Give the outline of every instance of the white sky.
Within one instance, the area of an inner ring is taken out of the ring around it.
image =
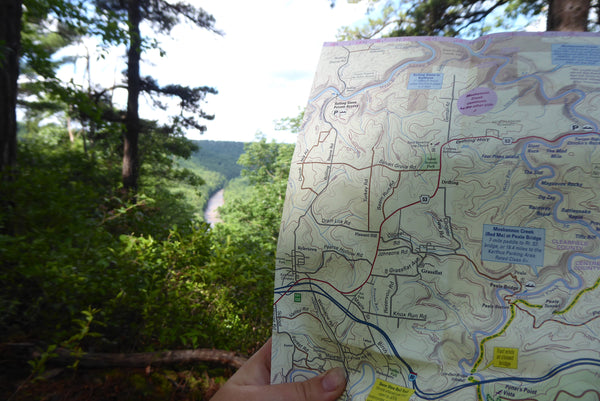
[[[156,51],[143,55],[142,74],[155,77],[160,85],[175,84],[190,86],[211,86],[218,90],[218,95],[208,95],[201,109],[216,116],[213,121],[200,120],[208,129],[202,136],[193,130],[188,136],[192,139],[223,140],[248,142],[254,140],[258,130],[276,141],[295,142],[295,135],[274,130],[275,120],[287,117],[295,117],[306,104],[323,42],[335,41],[335,35],[340,27],[364,22],[368,1],[363,1],[358,4],[350,4],[345,0],[338,0],[332,9],[328,0],[187,0],[191,4],[200,7],[215,17],[217,29],[223,32],[223,37],[185,23],[174,28],[170,36],[158,38],[167,55],[161,59]],[[121,73],[125,68],[125,47],[119,47],[104,55],[104,60],[93,58],[91,71],[92,81],[104,87],[109,87],[123,78]],[[81,59],[75,66],[63,68],[60,75],[67,81],[73,76],[75,82],[83,84],[87,81],[85,60]],[[143,118],[160,120],[163,112],[150,109],[140,100],[140,113]],[[126,94],[115,92],[115,101],[124,107]],[[81,47],[77,51],[81,56],[86,52]],[[93,43],[87,46],[93,50]]]
[[[169,37],[159,37],[160,47],[167,52],[162,59],[155,50],[144,54],[141,69],[142,75],[152,75],[160,85],[179,84],[192,87],[209,86],[219,90],[217,95],[208,94],[202,107],[206,113],[216,115],[213,121],[199,119],[207,127],[207,131],[201,135],[196,130],[189,133],[190,139],[199,139],[248,142],[254,140],[258,131],[277,141],[295,142],[295,135],[274,130],[275,120],[287,117],[295,117],[306,104],[322,45],[326,41],[335,41],[335,35],[340,27],[353,24],[365,17],[367,2],[348,4],[346,0],[338,0],[335,8],[331,8],[329,0],[190,0],[186,1],[215,16],[215,28],[223,32],[223,37],[186,23],[176,26]],[[96,39],[85,39],[85,45],[92,55],[90,73],[92,83],[106,88],[122,81],[125,64],[125,47],[112,48],[100,58],[95,49]],[[68,65],[59,71],[59,77],[87,87],[88,77],[85,58],[80,58],[75,65]],[[140,114],[143,119],[166,120],[162,111],[151,108],[140,99]],[[113,101],[123,108],[126,103],[126,92],[122,89],[114,92]],[[85,56],[86,47],[80,46],[61,53]]]
[[[163,40],[163,47],[167,52],[167,57],[155,61],[155,66],[142,71],[158,77],[160,84],[177,83],[190,86],[213,86],[220,92],[216,95],[208,95],[202,110],[215,115],[214,121],[203,120],[208,129],[203,135],[189,135],[194,139],[227,140],[248,142],[254,140],[256,132],[260,131],[279,141],[295,141],[295,136],[274,130],[274,120],[296,116],[307,101],[313,77],[323,42],[334,41],[337,30],[344,25],[349,25],[364,17],[366,4],[350,5],[344,0],[339,0],[335,8],[331,8],[328,0],[198,0],[190,2],[212,14],[216,20],[216,28],[224,32],[224,37],[199,29],[192,30],[184,25],[179,26],[172,32],[171,39]]]

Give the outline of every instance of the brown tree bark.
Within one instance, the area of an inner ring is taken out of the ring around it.
[[[127,79],[128,91],[127,111],[126,116],[122,168],[122,181],[125,189],[129,190],[136,191],[138,187],[139,169],[139,134],[140,130],[139,107],[139,96],[141,88],[140,68],[141,48],[141,36],[140,31],[141,13],[139,0],[129,0],[128,5],[129,39]]]
[[[202,362],[212,363],[236,369],[240,368],[247,359],[229,351],[215,350],[211,349],[181,350],[157,352],[122,354],[115,354],[89,353],[77,358],[68,351],[58,349],[59,355],[55,361],[66,366],[73,363],[79,358],[79,366],[85,368],[128,367],[144,367],[149,366],[197,363]]]
[[[591,0],[549,0],[548,2],[547,31],[579,31],[583,32],[587,31],[588,21],[591,4]]]
[[[98,368],[121,367],[131,368],[163,365],[184,364],[204,362],[237,369],[241,367],[248,359],[232,351],[212,349],[177,350],[170,351],[137,353],[85,353],[78,357],[74,356],[71,351],[59,347],[55,352],[57,356],[49,360],[50,364],[65,366],[72,365],[75,361],[79,361],[78,367],[94,369]],[[40,352],[35,350],[35,345],[28,343],[0,345],[0,353],[6,361],[25,361],[38,357]]]
[[[21,28],[22,0],[1,0],[0,5],[0,171],[4,171],[15,165],[17,150],[17,127],[16,116],[17,84],[19,73],[20,35]]]

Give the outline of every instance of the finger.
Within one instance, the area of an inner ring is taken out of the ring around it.
[[[335,368],[325,373],[303,382],[288,383],[266,386],[261,389],[261,394],[263,394],[262,400],[277,401],[333,401],[339,398],[344,391],[347,379],[344,368]]]
[[[236,372],[236,374],[229,380],[234,382],[237,385],[265,385],[270,383],[271,357],[271,338]]]

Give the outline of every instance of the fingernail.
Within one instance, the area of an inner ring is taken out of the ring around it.
[[[346,383],[346,376],[345,371],[342,367],[338,367],[327,371],[322,381],[322,387],[325,392],[331,392],[338,389]]]

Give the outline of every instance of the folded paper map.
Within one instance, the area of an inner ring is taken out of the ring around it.
[[[570,33],[498,33],[470,41],[436,36],[326,43],[323,48],[291,166],[279,240],[275,278],[272,367],[273,383],[304,381],[330,368],[344,366],[350,379],[342,400],[487,400],[540,400],[599,399],[600,388],[600,35]]]

